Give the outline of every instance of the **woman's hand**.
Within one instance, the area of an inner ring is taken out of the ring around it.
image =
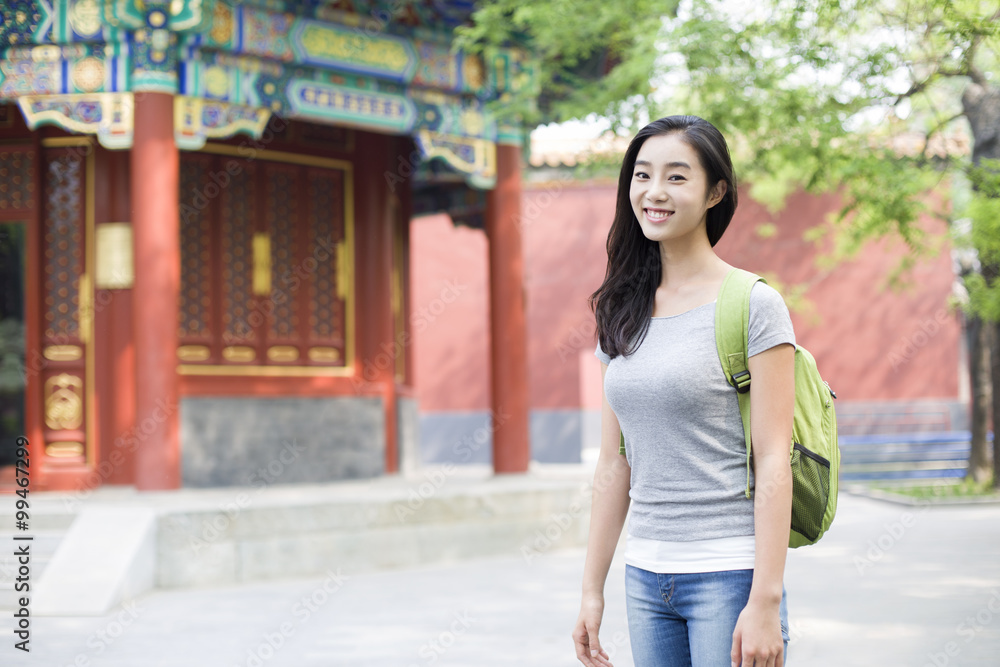
[[[734,632],[730,659],[735,667],[783,667],[783,638],[781,632],[779,607],[780,601],[772,604],[750,601],[740,614]]]
[[[572,634],[577,657],[585,667],[612,667],[608,654],[600,646],[598,635],[602,620],[604,605],[603,596],[590,596],[584,598],[581,604],[581,610]]]

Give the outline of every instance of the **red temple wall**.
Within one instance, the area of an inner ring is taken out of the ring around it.
[[[782,287],[807,284],[802,305],[792,315],[798,342],[815,354],[821,371],[844,402],[915,401],[927,399],[960,400],[960,318],[946,307],[953,277],[947,250],[919,261],[910,275],[911,288],[896,293],[885,287],[889,274],[906,250],[898,243],[884,241],[870,245],[856,258],[826,272],[817,268],[818,247],[802,238],[803,232],[821,222],[836,205],[835,197],[791,196],[782,212],[773,214],[744,194],[737,214],[717,250],[731,264],[773,277]],[[526,185],[522,218],[528,339],[530,402],[531,409],[599,408],[600,366],[593,354],[596,341],[593,317],[586,299],[602,282],[606,265],[605,242],[614,212],[615,187],[611,184]],[[411,224],[413,273],[410,287],[415,321],[422,310],[433,314],[426,328],[415,327],[415,386],[422,412],[471,411],[489,409],[489,348],[486,238],[482,231],[453,226],[446,215],[415,219]],[[755,230],[759,223],[774,223],[777,232],[765,240]],[[924,221],[937,232],[944,227]]]

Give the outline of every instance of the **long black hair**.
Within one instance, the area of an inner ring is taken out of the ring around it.
[[[707,211],[706,230],[710,244],[714,246],[722,236],[731,221],[737,205],[736,181],[727,144],[719,130],[706,120],[695,116],[677,115],[659,119],[642,128],[631,141],[625,153],[618,182],[616,211],[607,241],[608,263],[604,282],[588,299],[595,316],[601,349],[612,358],[633,352],[641,343],[647,331],[662,273],[659,243],[646,238],[635,216],[630,198],[631,181],[638,152],[648,138],[675,133],[696,151],[706,172],[709,191],[722,180],[726,185],[726,192],[722,200]]]

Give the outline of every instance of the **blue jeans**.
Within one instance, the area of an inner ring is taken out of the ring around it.
[[[633,658],[636,667],[731,667],[732,639],[738,617],[747,604],[753,576],[753,569],[687,574],[657,574],[626,564],[625,583],[627,612]],[[780,606],[781,630],[787,659],[788,628],[786,600],[784,590]]]

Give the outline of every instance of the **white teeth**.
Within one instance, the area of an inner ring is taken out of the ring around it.
[[[668,212],[664,211],[657,211],[646,209],[646,214],[649,219],[654,220],[660,220],[664,219],[668,216]]]

